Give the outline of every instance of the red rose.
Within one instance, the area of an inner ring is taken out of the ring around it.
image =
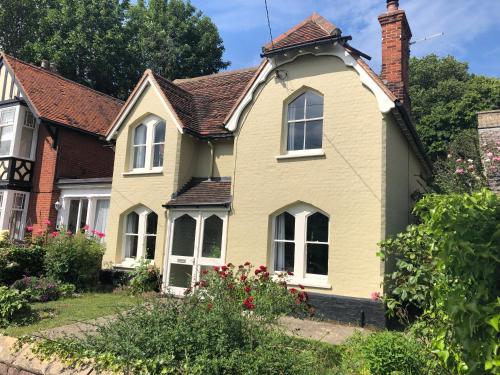
[[[263,265],[262,264],[259,268],[264,271],[265,269],[266,271],[267,267]]]
[[[308,297],[307,293],[303,291],[304,292],[299,293],[299,298],[301,301],[305,301],[309,298]]]
[[[293,272],[289,271],[288,274],[289,276],[293,276],[295,274]]]
[[[228,283],[228,289],[234,289],[234,284],[230,283],[229,285]]]
[[[221,270],[225,272],[226,271],[228,270],[228,267],[224,265],[221,267]]]
[[[259,269],[256,269],[255,271],[255,275],[257,275],[261,272],[263,272]]]
[[[210,302],[207,306],[207,310],[209,311],[213,308],[213,304],[211,303]]]
[[[270,273],[269,275],[269,271],[268,273],[267,271],[263,273],[263,277],[267,278],[268,276],[269,278]]]
[[[214,266],[213,269],[216,273],[217,272],[219,271],[219,267],[218,266]]]
[[[246,286],[244,289],[246,293],[250,293],[252,289],[251,288],[250,286]]]
[[[208,274],[209,271],[205,269],[203,270],[202,270],[201,274],[204,275]]]
[[[207,286],[208,284],[205,280],[201,280],[200,283],[200,287],[202,288]]]
[[[291,294],[295,294],[299,291],[296,290],[298,289],[293,288],[289,289],[289,290]]]
[[[299,284],[298,285],[300,289],[305,289],[303,285]]]
[[[247,278],[247,276],[245,275],[241,275],[240,278],[241,281],[245,281]]]

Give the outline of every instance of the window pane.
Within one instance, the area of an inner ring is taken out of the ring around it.
[[[192,276],[192,265],[184,265],[171,263],[170,267],[169,286],[175,287],[188,288],[191,286]]]
[[[20,152],[20,156],[26,158],[30,158],[31,156],[31,152],[33,137],[34,129],[32,128],[24,127],[23,125],[22,130],[21,137]]]
[[[315,244],[307,243],[307,256],[306,273],[322,275],[328,275],[328,245],[324,244]]]
[[[109,209],[109,199],[100,199],[96,201],[96,208],[94,224],[94,228],[95,230],[100,232],[105,233],[108,215]]]
[[[156,243],[156,235],[153,236],[151,235],[147,236],[146,237],[146,259],[154,259]]]
[[[305,98],[305,94],[302,94],[293,101],[288,105],[288,121],[293,120],[300,120],[304,119]]]
[[[23,211],[19,210],[13,210],[11,214],[10,227],[10,234],[11,238],[19,240],[21,240],[21,233],[23,225],[22,221],[22,217]]]
[[[165,136],[165,124],[164,122],[160,122],[155,126],[154,139],[154,143],[159,143],[164,142]]]
[[[78,229],[80,229],[84,227],[84,226],[88,224],[87,221],[88,203],[89,203],[88,199],[82,199],[81,202],[80,222],[79,224],[80,224]]]
[[[141,145],[146,144],[146,141],[147,129],[145,125],[139,125],[134,131],[134,145]]]
[[[73,233],[76,232],[77,226],[78,215],[79,205],[79,200],[71,200],[70,203],[69,211],[68,224],[67,223],[68,230],[72,231]]]
[[[306,123],[305,148],[308,149],[314,149],[322,147],[322,126],[323,120],[318,120],[316,121],[311,121]]]
[[[164,144],[155,144],[153,147],[153,167],[161,167],[163,164],[164,148]]]
[[[316,212],[307,218],[307,241],[328,242],[328,231],[329,219],[324,215],[318,212]]]
[[[132,149],[134,149],[134,155],[133,168],[143,168],[145,167],[146,147],[147,146],[136,146]]]
[[[292,242],[275,242],[275,271],[286,271],[293,272],[294,268],[294,262],[295,244]]]
[[[275,228],[275,239],[282,240],[294,240],[295,217],[287,212],[285,212],[276,217]]]
[[[292,123],[288,124],[288,137],[287,150],[300,150],[304,149],[304,122],[298,122],[296,123]]]
[[[126,235],[125,254],[125,258],[135,258],[137,255],[138,240],[138,236],[136,235]]]
[[[212,215],[212,216],[205,220],[204,223],[203,244],[202,251],[202,257],[213,258],[220,258],[221,256],[222,233],[223,229],[223,220],[216,215]]]
[[[10,152],[10,148],[13,135],[13,126],[2,126],[4,127],[0,127],[0,155],[8,155]]]
[[[148,234],[156,234],[157,228],[158,217],[156,213],[152,212],[147,215],[147,219],[146,232]]]
[[[172,254],[179,256],[194,256],[194,248],[196,225],[196,220],[188,215],[184,215],[174,221],[174,230],[172,248]]]
[[[24,209],[25,203],[25,194],[20,193],[16,193],[14,194],[13,209],[22,210]]]
[[[132,212],[131,213],[127,215],[126,232],[127,233],[139,234],[138,233],[139,214]]]
[[[306,118],[309,119],[314,118],[323,117],[323,97],[314,93],[310,91],[306,93],[307,98],[306,103]]]
[[[13,124],[15,115],[15,109],[11,109],[9,110],[5,110],[1,112],[0,119],[0,124],[4,125],[5,124]]]

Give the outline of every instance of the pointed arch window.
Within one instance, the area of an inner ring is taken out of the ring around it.
[[[329,249],[329,217],[311,206],[303,203],[292,207],[272,218],[273,231],[272,246],[272,255],[271,259],[273,270],[277,272],[285,271],[294,273],[294,278],[299,281],[306,280],[318,280],[322,282],[326,282],[328,275]]]
[[[139,172],[151,170],[161,171],[163,166],[164,152],[166,125],[164,121],[154,116],[149,116],[141,123],[133,129],[132,137],[131,168],[132,171],[139,171]]]
[[[311,91],[307,91],[300,95],[288,104],[287,113],[287,151],[295,151],[315,149],[322,149],[323,119],[323,96]]]

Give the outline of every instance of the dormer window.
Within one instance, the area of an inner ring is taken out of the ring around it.
[[[312,91],[306,91],[288,104],[287,117],[287,151],[298,151],[316,149],[322,149],[323,111],[323,97]]]
[[[147,118],[141,123],[133,129],[132,135],[131,170],[136,171],[161,170],[163,165],[165,134],[165,122],[156,117],[151,116]]]

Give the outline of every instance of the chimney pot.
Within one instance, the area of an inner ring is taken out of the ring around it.
[[[55,63],[54,62],[50,62],[49,67],[50,67],[50,71],[55,72],[53,73],[57,73],[57,67]]]
[[[48,60],[44,59],[41,62],[41,68],[48,70],[50,70],[50,64]]]
[[[389,12],[393,12],[399,9],[399,1],[397,0],[387,0],[387,11]]]

